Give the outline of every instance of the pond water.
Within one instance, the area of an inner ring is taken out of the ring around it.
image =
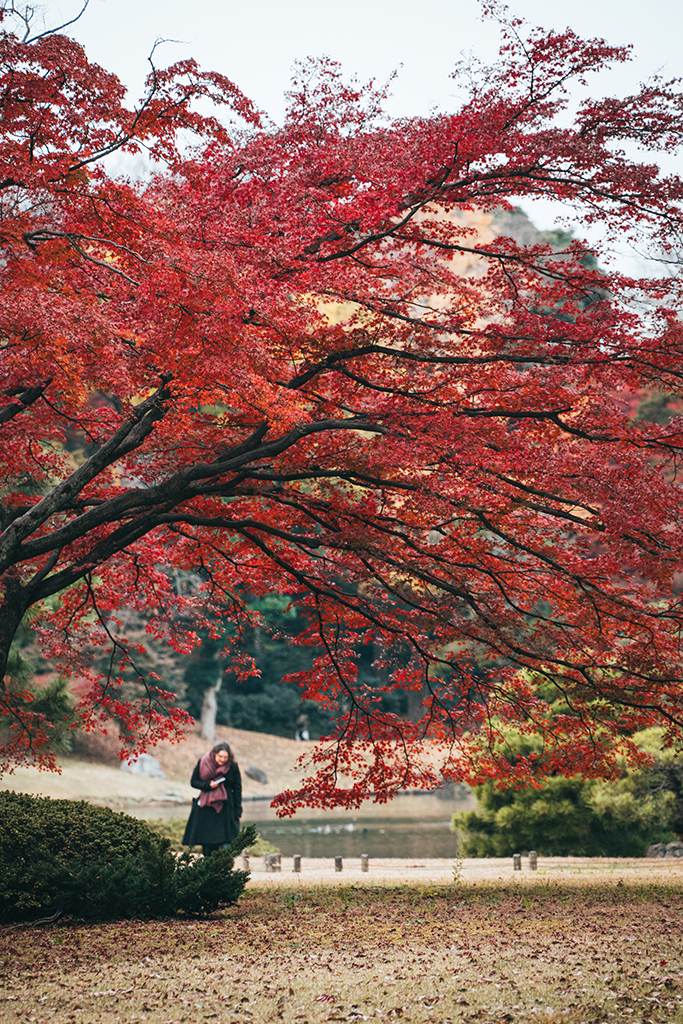
[[[313,820],[280,824],[256,822],[261,838],[271,843],[286,857],[299,854],[306,858],[331,858],[337,856],[356,858],[365,853],[374,858],[438,858],[455,856],[457,851],[456,836],[449,830],[450,820],[423,822],[407,819],[390,820],[378,819],[358,819],[354,822],[336,821],[321,825]]]
[[[325,811],[317,809],[300,811],[291,819],[278,819],[267,801],[245,801],[242,824],[255,823],[261,837],[269,842],[287,858],[299,853],[304,858],[358,857],[364,853],[376,858],[448,858],[457,855],[457,840],[450,827],[452,813],[475,807],[475,800],[466,790],[456,789],[452,793],[428,794],[402,794],[386,805],[378,805],[368,802],[353,812]],[[189,808],[183,805],[170,808],[138,808],[134,813],[142,817],[166,817],[187,816]]]
[[[474,806],[474,799],[465,791],[457,789],[452,793],[400,795],[386,805],[367,803],[354,812],[309,810],[299,812],[291,819],[277,819],[270,807],[260,807],[258,803],[245,804],[243,822],[255,822],[261,837],[279,849],[283,856],[301,854],[304,858],[319,857],[357,857],[366,852],[370,857],[425,858],[454,857],[457,852],[457,838],[450,828],[452,813]]]

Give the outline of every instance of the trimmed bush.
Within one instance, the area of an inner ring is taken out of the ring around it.
[[[233,869],[235,854],[240,850],[234,850],[232,846],[226,849],[220,849],[207,857],[195,858],[188,852],[182,855],[177,862],[177,869],[174,879],[174,908],[176,913],[180,912],[189,916],[205,916],[213,912],[222,904],[230,904],[238,901],[250,872]]]
[[[548,778],[539,788],[499,790],[490,781],[474,791],[479,804],[479,810],[454,814],[451,827],[460,834],[460,853],[472,857],[505,856],[534,849],[543,856],[643,856],[651,843],[675,839],[672,828],[675,799],[674,793],[650,789],[648,772],[638,772],[613,782],[557,777]]]
[[[169,841],[150,829],[144,821],[83,802],[38,798],[12,792],[0,793],[0,921],[35,920],[59,914],[89,920],[171,916],[178,913],[199,916],[214,912],[220,905],[234,903],[243,891],[249,873],[233,870],[234,857],[257,838],[254,826],[243,829],[230,848],[206,858],[193,859],[189,854],[176,860]]]

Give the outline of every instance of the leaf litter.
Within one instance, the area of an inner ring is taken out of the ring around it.
[[[0,1020],[24,1019],[35,1024],[84,1024],[114,1020],[160,1024],[260,1024],[277,1020],[290,1024],[376,1020],[441,1024],[508,1024],[519,1021],[603,1024],[683,1024],[683,886],[613,886],[517,886],[493,883],[487,886],[302,887],[296,898],[273,890],[250,890],[240,904],[206,921],[129,921],[86,926],[70,922],[46,927],[4,927],[0,932]]]

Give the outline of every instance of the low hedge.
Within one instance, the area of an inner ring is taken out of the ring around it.
[[[18,922],[67,915],[83,920],[95,920],[182,915],[205,916],[239,899],[249,875],[234,868],[234,857],[257,840],[254,826],[243,828],[231,847],[200,859],[187,853],[178,858],[172,852],[170,842],[149,828],[144,821],[81,801],[56,800],[3,791],[0,802],[0,922]]]

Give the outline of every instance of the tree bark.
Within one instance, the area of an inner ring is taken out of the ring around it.
[[[11,645],[22,618],[31,602],[26,600],[26,594],[19,580],[17,572],[7,572],[3,578],[4,594],[4,599],[0,605],[0,689],[4,689],[4,681]]]
[[[221,687],[223,678],[224,671],[221,665],[215,686],[207,688],[204,692],[200,723],[200,733],[201,737],[213,743],[216,739],[217,695]]]
[[[407,702],[407,716],[410,721],[414,723],[419,722],[423,715],[425,710],[422,703],[428,693],[428,687],[424,686],[419,690],[409,690],[406,692]]]

